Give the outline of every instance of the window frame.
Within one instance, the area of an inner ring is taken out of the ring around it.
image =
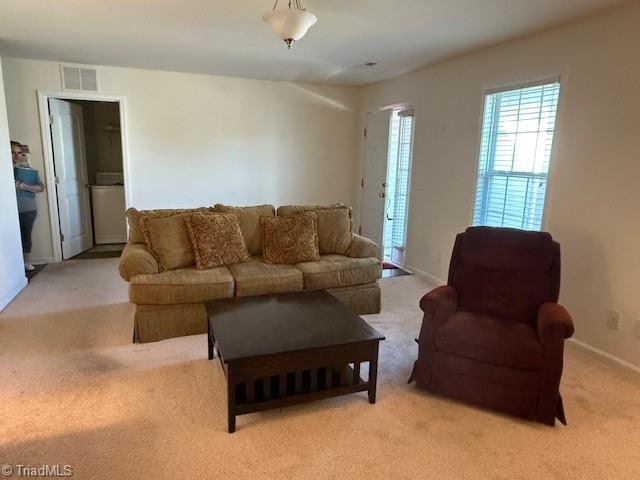
[[[405,202],[405,216],[403,220],[403,227],[402,236],[404,241],[402,246],[393,245],[393,239],[392,242],[392,247],[406,252],[406,250],[408,239],[408,230],[409,216],[412,173],[413,156],[415,137],[415,110],[412,108],[403,108],[397,110],[397,113],[400,118],[400,130],[402,127],[402,117],[411,117],[411,129],[409,133],[409,146],[407,172],[407,186]],[[399,137],[401,138],[402,134],[400,132]],[[396,189],[397,187],[397,178],[396,180]],[[400,141],[398,147],[400,149]]]
[[[471,200],[469,219],[469,226],[473,226],[474,222],[480,164],[480,153],[482,146],[482,136],[484,125],[484,119],[487,97],[493,94],[553,83],[560,83],[560,91],[556,111],[555,122],[549,161],[549,168],[545,178],[547,182],[541,222],[540,231],[548,231],[548,208],[550,203],[555,166],[555,159],[559,141],[558,133],[560,129],[560,120],[567,88],[567,72],[560,74],[554,74],[534,80],[508,84],[504,84],[498,87],[490,86],[483,88],[480,100],[480,106],[478,118],[478,126],[474,160],[473,193]],[[527,173],[527,177],[533,177],[537,174]],[[509,172],[514,175],[523,172]],[[508,172],[500,171],[503,175]]]

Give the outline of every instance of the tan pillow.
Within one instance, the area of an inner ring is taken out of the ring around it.
[[[194,213],[184,215],[185,220],[195,255],[196,267],[201,270],[250,261],[250,257],[241,232],[237,216],[233,214],[225,214],[221,213],[209,214]]]
[[[262,217],[261,221],[263,229],[263,254],[265,262],[276,264],[294,264],[319,260],[319,255],[317,229],[317,215],[313,212],[307,212],[285,217]]]
[[[229,213],[237,215],[241,231],[248,250],[251,255],[258,255],[262,254],[262,233],[260,218],[264,216],[271,217],[275,216],[275,209],[273,205],[263,205],[242,207],[228,206],[220,204],[216,204],[213,208],[214,212]]]
[[[156,259],[161,271],[183,268],[194,265],[195,261],[195,256],[183,214],[174,214],[170,216],[142,216],[140,221],[144,235],[147,248]]]
[[[185,209],[166,209],[144,210],[138,210],[135,208],[129,208],[126,212],[129,228],[128,243],[145,243],[145,237],[141,222],[140,222],[143,216],[152,217],[166,217],[175,215],[181,213],[199,212],[206,213],[214,210],[210,207],[199,207],[201,208]]]
[[[317,214],[318,228],[319,250],[321,254],[336,254],[347,255],[352,241],[352,229],[351,208],[345,205],[337,204],[326,206],[283,206],[278,208],[278,216],[287,216],[309,211],[313,211]]]

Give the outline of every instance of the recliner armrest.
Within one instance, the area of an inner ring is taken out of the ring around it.
[[[425,312],[425,320],[427,320],[435,326],[439,325],[445,322],[447,318],[457,310],[458,297],[457,292],[452,286],[441,286],[429,292],[421,298],[419,305],[423,312]]]
[[[548,345],[553,342],[559,340],[563,341],[573,335],[574,331],[574,327],[572,319],[567,310],[559,304],[551,302],[546,302],[539,308],[537,320],[537,328],[539,339],[543,345]]]
[[[348,256],[352,258],[378,258],[379,254],[379,246],[373,241],[369,239],[356,234],[352,234],[352,239],[350,247],[349,246]]]
[[[128,281],[133,276],[141,274],[154,274],[160,271],[158,263],[151,253],[149,252],[144,244],[136,244],[128,243],[125,247],[120,257],[119,266],[119,272],[121,277]]]

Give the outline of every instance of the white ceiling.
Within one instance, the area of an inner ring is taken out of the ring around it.
[[[389,78],[435,61],[556,25],[624,2],[624,0],[303,0],[303,6],[318,16],[318,22],[290,53],[260,17],[273,7],[272,0],[0,0],[0,50],[3,55],[102,65],[112,65],[268,79],[362,85]],[[366,69],[358,66],[368,61],[377,61],[378,66]]]

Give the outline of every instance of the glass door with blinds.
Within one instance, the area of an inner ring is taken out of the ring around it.
[[[474,225],[508,227],[529,230],[540,230],[542,225],[548,176],[556,121],[556,115],[560,89],[559,79],[507,90],[486,93],[483,119],[473,220]]]
[[[383,249],[384,260],[401,265],[403,265],[406,242],[410,174],[413,140],[414,114],[412,110],[395,110],[391,117],[387,171],[385,213],[383,236],[384,234]]]

